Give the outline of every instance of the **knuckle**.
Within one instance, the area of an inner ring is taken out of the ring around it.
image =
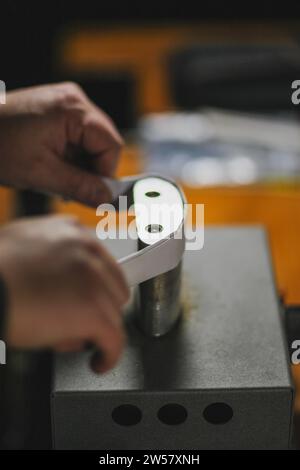
[[[56,104],[57,109],[66,109],[75,104],[81,101],[83,94],[83,90],[74,82],[64,82],[57,87]]]
[[[91,234],[87,231],[88,232],[82,232],[78,234],[78,242],[82,248],[83,249],[89,254],[93,254],[95,249],[95,242]]]
[[[123,148],[124,147],[124,143],[122,139],[118,136],[119,137],[115,138],[114,143],[116,151],[120,152]]]
[[[82,277],[90,277],[93,272],[90,261],[89,261],[88,257],[85,256],[84,253],[76,253],[72,260],[72,269],[73,269],[79,273]]]
[[[61,84],[64,91],[66,95],[74,96],[75,95],[77,96],[83,94],[83,91],[79,84],[73,81],[66,81]]]
[[[109,138],[110,151],[114,153],[116,155],[114,156],[119,156],[124,146],[124,144],[122,140],[117,135],[113,134],[114,135],[110,135]]]
[[[74,255],[80,246],[80,241],[78,237],[74,234],[70,234],[58,240],[57,240],[55,248],[62,256],[66,257],[70,256],[74,256]]]
[[[67,262],[68,269],[72,275],[78,277],[83,280],[87,281],[91,281],[92,277],[96,274],[92,263],[90,257],[83,246],[82,240],[76,238],[64,243],[64,249]]]

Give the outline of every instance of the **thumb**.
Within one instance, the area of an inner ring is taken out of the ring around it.
[[[51,191],[65,197],[82,203],[92,207],[96,207],[102,203],[111,201],[112,197],[110,190],[104,183],[99,175],[94,174],[62,161],[63,162],[58,161],[55,170],[55,178],[53,178],[51,185]]]

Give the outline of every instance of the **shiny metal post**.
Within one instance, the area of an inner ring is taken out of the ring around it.
[[[139,327],[146,336],[153,337],[159,337],[169,332],[179,319],[182,307],[181,304],[181,284],[182,264],[181,260],[175,267],[164,273],[158,275],[153,278],[139,284],[136,294],[136,302],[137,322]],[[178,187],[169,181],[154,179],[150,179],[143,182],[142,190],[134,191],[134,202],[138,202],[146,196],[150,202],[148,206],[152,209],[152,203],[157,205],[157,210],[153,211],[148,221],[143,216],[143,223],[138,226],[138,250],[142,250],[146,247],[151,245],[152,240],[145,235],[144,225],[148,223],[148,230],[150,234],[159,232],[159,229],[166,230],[167,236],[172,232],[170,220],[171,220],[172,203],[180,201],[181,209],[179,216],[176,213],[177,219],[176,225],[182,223],[184,216],[184,199],[182,194]],[[157,215],[160,209],[165,204],[165,211],[159,216]],[[182,225],[181,237],[184,237],[184,226]]]

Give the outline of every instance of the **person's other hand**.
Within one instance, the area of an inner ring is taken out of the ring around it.
[[[47,216],[17,221],[9,224],[0,230],[0,273],[4,280],[8,291],[8,313],[6,333],[6,340],[10,346],[18,348],[53,348],[59,351],[69,351],[82,349],[86,343],[93,343],[103,355],[94,356],[94,369],[102,373],[114,366],[123,348],[124,340],[121,311],[129,296],[129,291],[119,266],[87,229],[81,226],[74,217]]]
[[[89,100],[83,91],[76,83],[66,83],[41,86],[18,90],[7,94],[7,103],[0,107],[0,179],[1,183],[23,189],[29,189],[56,194],[95,207],[101,203],[110,201],[110,193],[101,180],[101,176],[110,176],[114,174],[123,142],[121,137],[108,116]],[[75,163],[83,152],[86,159],[85,165],[90,171],[80,169]]]

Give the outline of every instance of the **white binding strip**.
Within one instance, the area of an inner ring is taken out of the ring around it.
[[[129,286],[133,286],[150,279],[156,276],[164,273],[174,268],[178,265],[182,258],[183,253],[185,249],[185,241],[182,224],[174,235],[168,238],[163,239],[152,245],[146,247],[125,257],[118,260]]]
[[[174,202],[182,204],[182,209],[181,217],[176,219],[175,226],[172,232],[162,233],[160,239],[158,234],[158,240],[153,243],[147,243],[148,246],[123,258],[118,261],[123,271],[129,286],[133,286],[171,270],[177,266],[181,260],[185,247],[184,225],[185,217],[185,199],[183,194],[173,181],[168,180],[150,175],[140,175],[140,176],[130,177],[119,181],[119,187],[115,186],[115,196],[128,189],[129,185],[133,186],[134,204],[143,203],[150,208],[152,198],[144,198],[146,189],[150,191],[156,190],[161,193],[157,207],[161,204],[170,204],[170,211]],[[138,233],[143,234],[143,229],[144,225],[158,223],[159,211],[154,211],[154,218],[152,214],[149,218],[137,215],[137,225]],[[149,181],[149,190],[147,185]]]
[[[118,260],[129,286],[133,286],[169,271],[177,266],[181,260],[185,247],[184,224],[186,214],[185,197],[182,192],[172,180],[150,174],[140,174],[119,179],[103,178],[103,182],[107,185],[112,194],[112,199],[115,200],[121,195],[127,192],[137,182],[149,178],[157,178],[176,187],[180,194],[183,205],[183,215],[182,220],[175,232],[164,238],[140,250]]]

